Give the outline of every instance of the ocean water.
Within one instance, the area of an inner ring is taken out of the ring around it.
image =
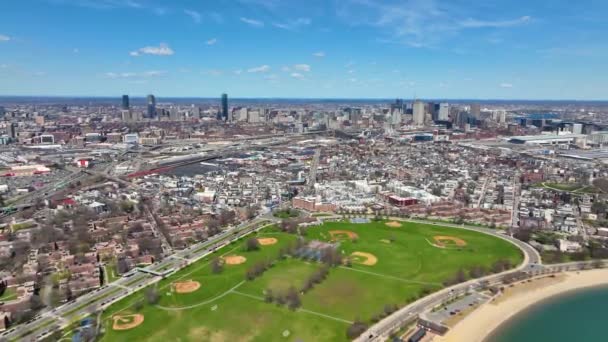
[[[498,328],[485,342],[574,342],[597,341],[608,341],[608,287],[597,287],[578,291],[569,292],[543,301],[516,315]]]

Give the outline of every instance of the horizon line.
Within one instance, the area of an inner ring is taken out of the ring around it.
[[[563,99],[541,98],[450,98],[418,98],[396,97],[268,97],[264,96],[260,97],[229,97],[230,98],[240,100],[355,100],[359,101],[366,100],[390,100],[390,101],[398,99],[403,100],[434,100],[457,101],[535,101],[558,102],[608,102],[608,99]],[[120,99],[123,95],[127,95],[131,98],[145,98],[149,95],[137,95],[122,94],[118,95],[0,95],[0,98],[64,98],[85,99],[89,98],[94,99]],[[171,99],[220,99],[222,95],[214,96],[160,96],[153,94],[158,99],[166,98]]]

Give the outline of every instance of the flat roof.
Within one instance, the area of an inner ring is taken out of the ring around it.
[[[583,134],[566,134],[564,135],[540,135],[518,136],[512,136],[509,140],[531,141],[540,140],[551,140],[564,139],[579,138],[583,138],[587,136]]]

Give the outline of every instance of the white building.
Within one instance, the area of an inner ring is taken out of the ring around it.
[[[414,102],[413,107],[413,120],[415,125],[419,125],[420,126],[424,125],[425,115],[425,104],[421,101],[416,101]]]

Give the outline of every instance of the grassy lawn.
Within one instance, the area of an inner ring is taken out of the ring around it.
[[[458,269],[479,266],[489,267],[498,259],[508,259],[515,264],[520,263],[523,257],[518,249],[506,241],[467,230],[414,223],[403,223],[397,228],[387,227],[384,221],[362,224],[331,222],[308,230],[306,239],[331,240],[331,230],[345,230],[357,235],[356,241],[351,241],[347,235],[341,235],[339,250],[345,258],[356,252],[369,253],[376,258],[374,265],[365,265],[366,257],[353,258],[352,266],[339,266],[331,269],[326,279],[301,296],[302,307],[294,311],[282,306],[263,302],[264,291],[271,288],[274,294],[285,291],[290,287],[300,289],[308,277],[321,267],[319,263],[290,258],[276,260],[279,250],[295,241],[296,237],[268,228],[258,236],[277,238],[276,244],[262,246],[256,251],[244,251],[244,240],[231,244],[202,260],[189,266],[155,285],[159,291],[160,299],[157,305],[140,304],[144,297],[142,290],[111,306],[104,314],[105,341],[128,341],[144,339],[148,341],[346,341],[346,329],[355,318],[371,323],[372,317],[381,313],[387,304],[402,306],[420,297],[424,291],[441,289],[443,281],[453,276]],[[129,330],[113,330],[112,315],[143,314],[144,322]],[[213,274],[210,261],[215,257],[237,255],[247,258],[244,264],[224,265],[222,273]],[[245,280],[245,272],[251,265],[264,260],[274,261],[274,265],[263,274],[251,281]],[[171,290],[175,281],[191,281],[200,283],[201,287],[193,292],[179,294]],[[449,236],[460,241],[461,246],[446,241],[444,249],[433,245],[435,236]]]
[[[275,217],[283,219],[290,218],[298,217],[299,216],[299,212],[297,210],[293,209],[286,209],[282,210],[279,210],[274,212],[273,214]]]
[[[114,261],[111,262],[104,266],[104,279],[106,284],[107,284],[111,283],[120,278],[121,278],[116,272],[116,265]]]
[[[0,302],[13,300],[16,299],[17,299],[17,293],[15,288],[13,287],[8,287],[0,297]]]

